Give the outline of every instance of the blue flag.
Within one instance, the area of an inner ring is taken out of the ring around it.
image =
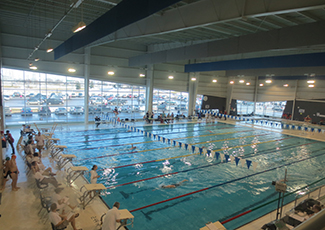
[[[192,146],[192,151],[194,154],[195,148],[195,146]]]
[[[240,160],[240,158],[239,157],[235,157],[235,162],[237,167],[238,165],[238,164]]]
[[[228,163],[229,155],[225,154],[224,156],[225,156],[226,163]]]
[[[218,159],[220,155],[220,153],[219,152],[215,152],[216,159],[218,160]]]
[[[252,161],[248,160],[246,160],[247,165],[248,169],[250,168]]]

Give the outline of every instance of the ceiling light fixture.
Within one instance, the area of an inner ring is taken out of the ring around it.
[[[316,86],[312,84],[311,84],[307,86],[310,88],[314,88]]]
[[[39,58],[35,58],[34,61],[36,61],[36,62],[40,60]]]
[[[312,84],[315,83],[315,80],[308,80],[307,82],[308,84]]]
[[[262,87],[265,85],[262,83],[260,83],[259,86]]]
[[[213,83],[217,83],[217,80],[215,79],[212,80]]]
[[[69,67],[68,72],[72,73],[76,72],[76,69],[70,68]]]
[[[168,76],[169,79],[174,79],[174,76]]]
[[[108,75],[112,75],[111,76],[115,74],[115,72],[113,71],[108,71]]]
[[[272,83],[272,80],[266,80],[265,82],[269,84]]]
[[[53,48],[48,48],[46,52],[49,53],[53,51]]]
[[[32,70],[37,70],[37,67],[35,66],[30,66],[29,68]]]
[[[192,77],[194,78],[191,78],[191,81],[196,81],[196,78]]]
[[[244,83],[246,81],[242,80],[239,80],[239,83]]]
[[[250,82],[247,82],[246,85],[250,85]]]
[[[286,87],[290,86],[287,84],[282,85],[285,87]]]
[[[139,74],[140,77],[145,77],[145,74]]]
[[[234,81],[231,81],[228,83],[233,84],[234,84]]]
[[[85,27],[86,29],[86,24],[82,21],[80,21],[77,25],[72,28],[73,33],[76,33],[84,29]]]

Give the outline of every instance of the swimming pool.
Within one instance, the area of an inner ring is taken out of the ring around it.
[[[105,202],[110,206],[116,201],[121,202],[121,207],[130,210],[135,217],[134,229],[138,230],[149,229],[198,229],[210,221],[224,220],[237,214],[267,202],[279,196],[270,182],[284,177],[284,168],[288,169],[288,190],[293,191],[325,176],[322,166],[325,160],[325,143],[299,138],[263,130],[258,130],[251,128],[220,123],[206,124],[189,124],[180,124],[137,127],[161,136],[200,147],[204,146],[222,153],[241,157],[259,163],[255,172],[252,168],[237,166],[233,163],[222,161],[214,157],[203,155],[183,156],[191,154],[187,150],[171,146],[135,132],[128,132],[123,128],[92,130],[80,132],[58,133],[68,148],[68,152],[76,154],[78,159],[73,164],[86,166],[90,169],[94,163],[98,165],[100,178],[97,183],[102,183],[108,188],[102,195]],[[256,212],[232,221],[226,224],[227,229],[234,229],[276,208],[276,202]],[[187,181],[175,188],[161,188],[162,185],[176,184],[186,179]],[[288,196],[285,202],[292,200],[294,196]],[[130,150],[131,144],[138,147],[134,150]],[[156,204],[149,207],[145,207],[152,204]],[[165,160],[172,157],[175,159]]]

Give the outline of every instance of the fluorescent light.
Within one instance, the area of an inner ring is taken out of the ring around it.
[[[46,52],[49,53],[53,51],[53,48],[48,48]]]
[[[316,86],[312,84],[311,84],[307,86],[310,88],[312,88]]]
[[[34,61],[36,61],[36,62],[40,60],[39,58],[35,58]]]
[[[33,70],[37,70],[37,67],[35,66],[30,66],[29,68]]]
[[[213,79],[212,82],[215,83],[218,81],[215,79]]]
[[[250,85],[250,82],[247,82],[246,85]]]
[[[315,83],[315,80],[308,80],[307,83],[311,84]]]
[[[263,87],[265,85],[262,83],[260,83],[259,86]]]
[[[196,81],[196,78],[192,77],[194,78],[191,78],[192,81]]]
[[[145,74],[139,74],[140,77],[145,77]]]
[[[244,83],[246,81],[242,80],[239,80],[239,83]]]
[[[82,30],[86,27],[86,24],[82,21],[80,21],[75,27],[74,26],[72,30],[73,32],[74,33],[78,32]]]
[[[174,76],[168,76],[169,79],[174,79]]]
[[[69,72],[73,73],[77,71],[76,70],[72,68],[69,68],[68,71]]]
[[[287,84],[282,85],[285,87],[286,87],[290,86]]]
[[[114,75],[116,73],[113,71],[108,71],[108,75]]]
[[[228,83],[233,84],[234,84],[234,81],[231,81]]]
[[[272,83],[272,80],[266,80],[265,82],[269,84],[270,83]]]

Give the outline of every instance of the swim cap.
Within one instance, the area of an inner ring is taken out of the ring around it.
[[[7,156],[6,159],[6,161],[9,161],[10,159],[11,158]]]

